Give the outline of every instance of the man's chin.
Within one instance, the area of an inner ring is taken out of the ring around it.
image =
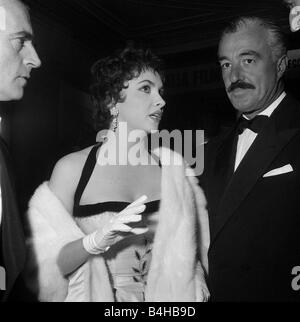
[[[234,108],[242,113],[246,113],[246,114],[252,111],[253,110],[253,106],[252,105],[246,104],[242,102],[232,102],[232,104]]]

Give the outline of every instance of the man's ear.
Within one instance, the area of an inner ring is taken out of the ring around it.
[[[282,56],[282,57],[278,59],[277,64],[277,71],[278,79],[280,79],[284,74],[287,68],[288,60],[287,56],[285,55]]]

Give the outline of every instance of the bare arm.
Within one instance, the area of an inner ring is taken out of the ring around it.
[[[102,252],[117,242],[133,234],[144,234],[149,228],[132,228],[126,224],[140,222],[142,218],[140,214],[146,209],[144,203],[148,197],[142,196],[128,206],[118,214],[109,219],[101,229],[96,230],[95,234],[92,234],[84,238],[85,239],[92,235],[94,235],[93,243],[97,251]],[[76,158],[66,157],[58,162],[54,170],[49,184],[50,188],[54,193],[62,202],[71,214],[73,207],[74,194],[78,183],[82,168],[82,162],[79,162],[80,166],[76,165]],[[88,260],[89,256],[93,256],[95,249],[92,250],[87,248],[87,244],[84,246],[83,238],[67,244],[62,248],[58,256],[57,264],[62,274],[65,276],[69,275]]]
[[[92,256],[84,249],[82,239],[79,239],[64,246],[60,252],[60,253],[57,260],[58,267],[60,268],[61,273],[65,276],[69,275],[70,274],[78,268],[88,260],[89,256]]]
[[[74,194],[79,181],[80,176],[85,159],[77,153],[76,154],[72,154],[61,159],[56,165],[53,171],[49,184],[50,189],[63,204],[68,212],[71,214],[73,209],[73,204]],[[83,247],[82,239],[79,239],[64,246],[60,252],[57,260],[57,264],[61,272],[65,277],[85,263],[90,255]]]

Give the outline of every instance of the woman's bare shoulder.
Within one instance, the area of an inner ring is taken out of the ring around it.
[[[49,183],[50,188],[56,195],[65,205],[68,210],[73,207],[72,203],[75,191],[79,182],[84,165],[87,159],[88,155],[92,148],[91,146],[87,148],[67,155],[61,158],[56,164],[53,170]]]
[[[90,151],[92,147],[90,147],[83,150],[78,151],[67,155],[61,158],[56,164],[53,171],[52,176],[57,173],[60,176],[70,178],[70,173],[71,175],[72,173],[71,178],[77,177],[76,176],[80,175],[87,158]]]

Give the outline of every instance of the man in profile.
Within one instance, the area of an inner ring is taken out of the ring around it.
[[[0,0],[0,101],[5,101],[18,100],[22,98],[24,93],[24,88],[29,80],[32,68],[38,68],[41,64],[40,60],[32,44],[33,34],[28,8],[19,0]],[[25,260],[25,244],[22,226],[17,207],[13,186],[11,179],[11,173],[8,150],[4,142],[0,136],[0,263],[1,271],[6,273],[1,275],[1,277],[5,276],[5,290],[0,289],[0,300],[3,301],[16,299],[19,295],[16,282],[24,266]]]

